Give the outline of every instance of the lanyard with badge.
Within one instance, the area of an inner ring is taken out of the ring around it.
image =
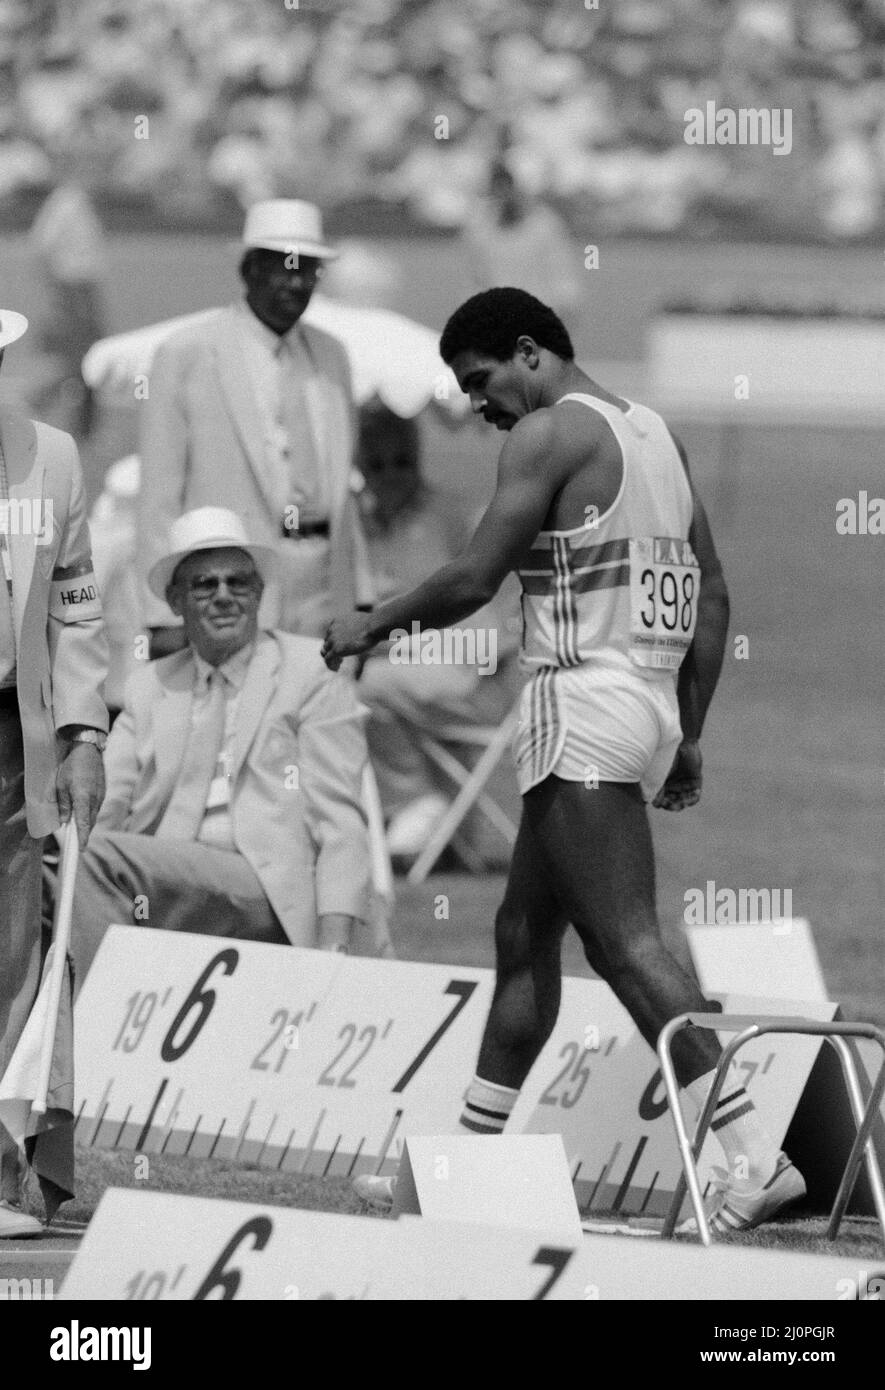
[[[5,528],[0,526],[0,556],[2,560],[3,573],[11,600],[12,592],[12,573],[11,562]]]
[[[13,609],[12,565],[7,533],[9,520],[9,488],[4,454],[0,446],[0,557],[9,600],[9,612],[11,617]],[[15,643],[14,622],[10,621],[10,627],[13,647]]]

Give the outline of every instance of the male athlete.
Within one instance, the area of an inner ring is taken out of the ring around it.
[[[334,619],[322,649],[329,666],[369,649],[393,629],[453,625],[490,600],[511,569],[523,586],[523,664],[530,672],[513,749],[524,808],[504,900],[496,917],[497,975],[493,1001],[459,1127],[474,1134],[499,1134],[557,1018],[561,989],[560,946],[567,923],[575,925],[591,968],[611,986],[652,1048],[668,1019],[711,1006],[662,942],[656,914],[653,850],[645,802],[674,812],[698,803],[701,787],[700,735],[723,661],[729,610],[727,591],[703,507],[689,478],[685,453],[656,412],[608,393],[577,368],[569,335],[553,311],[524,291],[499,287],[473,296],[452,315],[441,338],[441,355],[452,367],[474,410],[509,436],[500,455],[496,493],[465,551],[408,594],[366,613]],[[730,1169],[710,1197],[710,1229],[722,1233],[754,1227],[806,1193],[803,1178],[767,1136],[744,1086],[725,1087],[711,1124]],[[673,1040],[674,1062],[680,1084],[700,1114],[720,1052],[715,1033],[687,1029]],[[359,1194],[377,1205],[391,1204],[393,1179],[358,1178]]]

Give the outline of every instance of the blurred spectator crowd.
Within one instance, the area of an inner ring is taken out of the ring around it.
[[[105,0],[0,0],[0,205],[10,206],[66,176],[81,179],[106,208],[127,207],[173,226],[211,224],[260,198],[297,195],[318,202],[331,214],[348,205],[380,204],[429,226],[460,228],[502,150],[521,191],[553,203],[588,241],[607,231],[714,234],[725,228],[854,239],[875,236],[885,221],[885,0],[595,0],[474,0]],[[685,112],[710,100],[727,107],[789,107],[793,114],[793,149],[788,158],[759,147],[688,146],[684,141]]]

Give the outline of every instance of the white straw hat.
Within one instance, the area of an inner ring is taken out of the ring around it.
[[[246,551],[252,558],[263,579],[267,580],[274,567],[276,555],[272,549],[249,542],[242,519],[234,512],[224,508],[204,507],[186,512],[171,525],[169,533],[169,552],[152,567],[148,576],[148,583],[152,592],[162,599],[179,563],[189,554],[210,549],[237,548]]]
[[[298,254],[327,260],[337,258],[338,252],[327,244],[324,236],[320,209],[312,203],[291,199],[272,199],[255,203],[247,211],[242,240],[244,246]]]
[[[12,310],[0,309],[0,351],[24,335],[28,328],[28,319],[22,314]]]

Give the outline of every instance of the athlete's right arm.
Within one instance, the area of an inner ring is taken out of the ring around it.
[[[508,437],[500,456],[496,491],[465,551],[406,595],[394,598],[376,609],[371,616],[371,635],[373,642],[387,636],[390,631],[418,622],[422,628],[441,628],[463,619],[492,599],[509,571],[514,569],[542,527],[552,501],[569,475],[574,462],[558,441],[549,412],[540,411],[524,418]]]

